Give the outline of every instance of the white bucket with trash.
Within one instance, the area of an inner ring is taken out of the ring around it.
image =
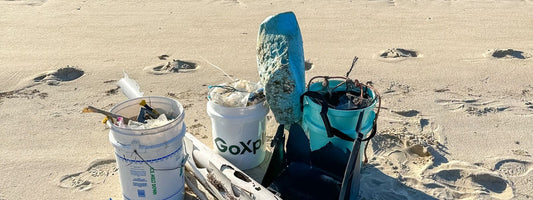
[[[168,123],[159,126],[137,129],[127,126],[120,126],[108,121],[107,123],[110,128],[109,137],[110,143],[114,146],[119,172],[122,191],[124,199],[183,199],[184,195],[184,170],[182,167],[186,161],[184,154],[184,147],[182,141],[186,131],[184,120],[184,110],[181,104],[176,100],[165,97],[153,97],[141,97],[128,100],[117,105],[110,110],[111,113],[123,116],[130,119],[139,115],[139,110],[142,106],[138,104],[143,100],[159,113],[163,114],[169,119]]]
[[[269,108],[266,102],[263,94],[261,85],[242,80],[234,82],[211,87],[207,104],[207,112],[211,119],[212,125],[212,132],[214,148],[223,157],[242,170],[251,169],[261,164],[265,157],[266,116],[269,112]]]

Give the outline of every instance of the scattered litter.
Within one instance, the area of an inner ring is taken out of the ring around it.
[[[339,110],[352,110],[365,108],[371,106],[376,99],[376,98],[371,96],[368,92],[372,90],[368,85],[361,83],[356,79],[353,80],[349,78],[348,79],[349,75],[353,69],[358,58],[356,56],[353,61],[350,69],[347,73],[345,77],[340,77],[318,76],[312,78],[309,82],[309,88],[314,79],[320,79],[322,83],[321,89],[318,90],[319,95],[323,96],[327,103],[329,108],[333,108]],[[330,88],[330,82],[335,79],[345,79],[334,87]]]
[[[137,121],[130,120],[128,124],[128,128],[133,129],[148,129],[163,126],[169,123],[169,121],[166,116],[165,114],[161,114],[157,119],[148,119],[147,118],[146,123],[137,122]]]
[[[259,83],[255,83],[245,80],[236,80],[236,81],[213,86],[209,86],[208,99],[213,102],[217,104],[222,105],[226,107],[245,107],[253,105],[262,102],[266,99],[262,85]]]
[[[251,93],[250,94],[248,98],[248,103],[249,105],[253,105],[263,101],[267,98],[266,97],[264,93],[264,88],[261,88]]]
[[[138,129],[146,129],[153,128],[166,125],[173,119],[168,119],[165,114],[161,114],[154,108],[147,104],[146,100],[142,99],[139,103],[139,115],[130,117],[130,118],[89,106],[83,109],[83,113],[98,113],[102,114],[106,116],[101,123],[107,123],[109,119],[109,121],[116,126],[121,128]],[[124,74],[124,78],[120,79],[117,83],[124,95],[130,99],[141,97],[144,93],[140,92],[140,87],[136,81],[132,79],[131,80],[125,72]]]
[[[184,61],[183,60],[173,59],[172,61],[165,63],[167,64],[157,66],[153,68],[152,69],[154,74],[158,74],[168,72],[174,73],[185,72],[191,71],[196,69],[197,67],[196,63]]]
[[[340,91],[336,92],[333,92],[331,96],[332,96],[328,101],[335,109],[342,110],[351,110],[356,109],[365,108],[371,105],[372,104],[374,99],[371,98],[369,94],[365,91],[361,98],[360,92],[358,93],[351,91],[346,92],[344,91]]]
[[[123,117],[118,117],[117,122],[118,120],[117,125],[118,126],[122,128],[125,128],[125,124],[124,119]],[[131,122],[133,121],[128,121]]]
[[[139,104],[139,115],[128,118],[117,114],[112,113],[96,108],[89,106],[83,109],[82,113],[99,113],[104,115],[107,117],[101,122],[106,124],[108,120],[115,125],[121,128],[138,129],[148,129],[163,126],[169,123],[173,119],[168,119],[165,114],[161,114],[153,108],[146,104],[146,100],[142,100]]]

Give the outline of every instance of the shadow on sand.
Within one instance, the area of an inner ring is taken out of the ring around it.
[[[417,200],[437,200],[437,198],[431,196],[423,192],[408,186],[399,181],[397,178],[394,178],[383,173],[378,169],[371,165],[366,165],[362,168],[361,175],[361,187],[359,197],[360,200],[406,200],[410,199]]]

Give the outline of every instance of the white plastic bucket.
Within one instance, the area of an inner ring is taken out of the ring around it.
[[[127,117],[137,116],[139,113],[141,100],[145,100],[149,105],[160,113],[164,113],[169,119],[174,119],[169,123],[163,126],[147,129],[136,129],[122,128],[108,122],[111,129],[109,133],[109,137],[110,143],[114,146],[119,172],[122,191],[124,199],[156,199],[160,200],[164,199],[181,200],[184,196],[184,176],[183,168],[184,158],[182,140],[185,134],[186,128],[183,121],[184,117],[184,111],[182,106],[178,101],[164,97],[150,97],[141,97],[128,100],[117,105],[109,111]]]
[[[207,112],[211,119],[212,125],[212,134],[214,147],[219,154],[241,170],[251,169],[257,166],[263,162],[265,155],[265,130],[266,116],[269,110],[266,101],[250,106],[244,107],[227,107],[208,101],[207,106]]]

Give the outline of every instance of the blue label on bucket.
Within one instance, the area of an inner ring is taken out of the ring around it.
[[[148,186],[147,185],[147,183],[137,182],[133,182],[133,186],[140,187],[140,188]]]
[[[138,197],[146,197],[145,192],[145,190],[139,190],[141,189],[137,190],[137,193]]]
[[[147,180],[146,179],[138,178],[134,178],[133,181],[138,182],[147,182]]]
[[[144,171],[134,170],[130,170],[130,173],[131,175],[140,177],[142,176],[146,176],[146,172]]]

